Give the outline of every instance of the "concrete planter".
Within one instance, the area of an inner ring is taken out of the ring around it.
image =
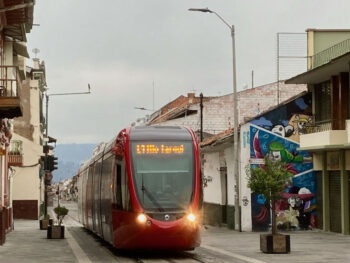
[[[260,250],[264,253],[268,253],[272,254],[275,253],[290,253],[290,235],[274,234],[276,235],[268,234],[261,234],[260,237]]]
[[[49,225],[47,231],[47,238],[50,239],[64,239],[65,237],[65,226],[61,225]]]
[[[52,225],[53,223],[53,219],[42,219],[39,221],[40,229],[41,230],[47,230],[49,225]]]

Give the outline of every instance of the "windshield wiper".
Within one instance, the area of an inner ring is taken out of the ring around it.
[[[151,200],[151,201],[157,208],[160,212],[164,212],[164,209],[154,197],[151,192],[149,192],[147,188],[144,186],[143,181],[142,179],[142,186],[141,191],[142,189],[143,193],[145,193],[149,200]],[[142,178],[143,180],[143,177]]]

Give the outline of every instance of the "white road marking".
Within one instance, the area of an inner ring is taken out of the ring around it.
[[[71,247],[74,254],[78,261],[79,262],[86,263],[90,263],[92,262],[88,257],[83,250],[76,241],[70,233],[68,229],[66,229],[66,238],[70,247]]]

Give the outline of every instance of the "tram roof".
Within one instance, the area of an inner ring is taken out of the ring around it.
[[[190,133],[186,128],[179,126],[135,126],[137,127],[133,127],[130,131],[130,140],[184,140],[192,140],[192,137]]]

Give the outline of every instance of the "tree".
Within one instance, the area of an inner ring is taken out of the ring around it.
[[[66,207],[58,205],[58,206],[54,208],[54,213],[55,211],[58,222],[58,225],[61,226],[63,219],[68,213],[69,210]]]
[[[276,160],[272,160],[268,157],[265,156],[264,161],[265,161],[264,165],[252,168],[252,170],[249,165],[246,170],[248,182],[248,186],[251,190],[257,194],[262,194],[265,196],[267,204],[271,205],[272,214],[272,218],[271,222],[272,226],[272,235],[278,234],[277,233],[275,202],[282,197],[281,196],[286,186],[290,181],[293,175],[292,173],[288,171],[284,162]]]

